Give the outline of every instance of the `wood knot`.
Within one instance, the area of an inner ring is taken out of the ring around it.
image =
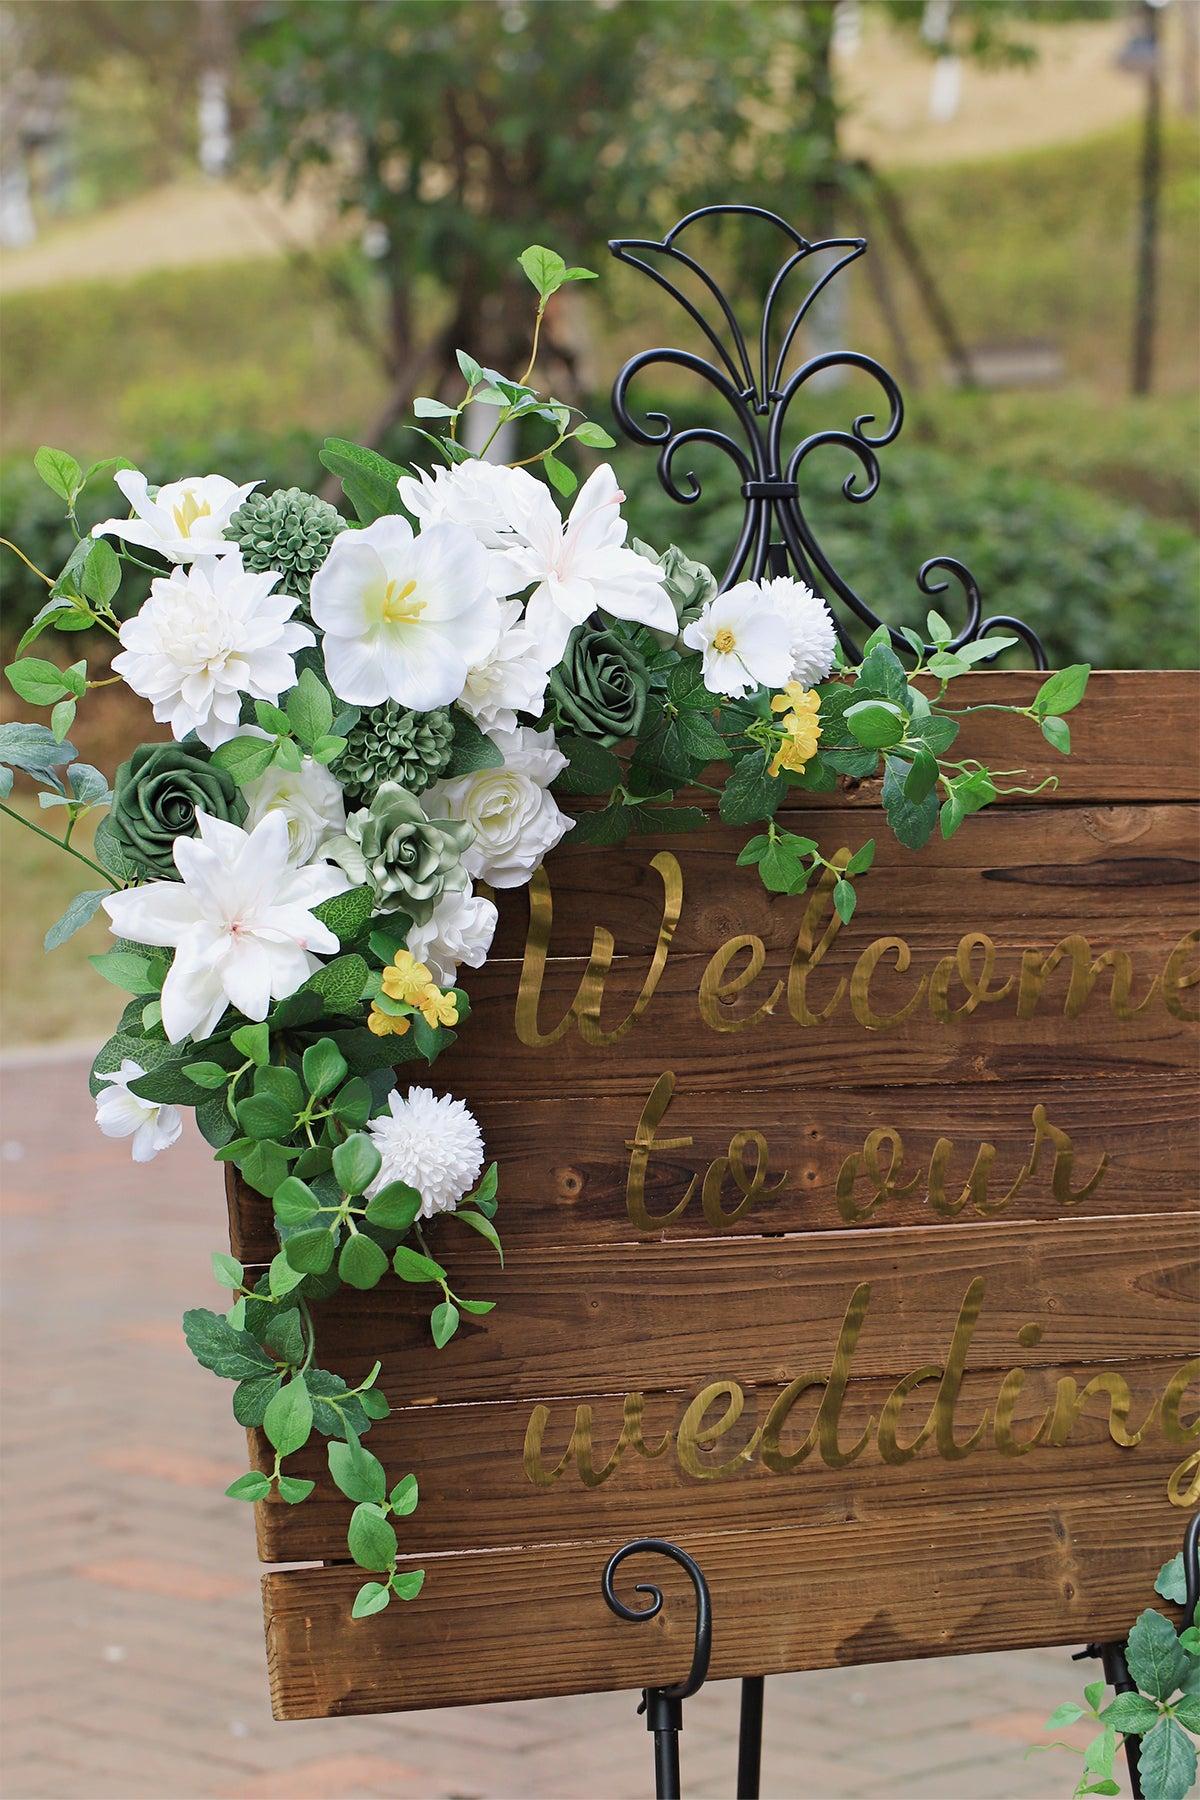
[[[567,1167],[555,1171],[558,1198],[571,1203],[578,1199],[584,1187],[584,1178],[577,1170]]]

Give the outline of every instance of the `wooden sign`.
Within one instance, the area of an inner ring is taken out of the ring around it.
[[[436,1228],[460,1290],[500,1304],[437,1352],[416,1293],[392,1281],[322,1308],[322,1353],[357,1380],[378,1348],[392,1412],[369,1440],[389,1469],[416,1472],[423,1499],[402,1540],[429,1573],[419,1600],[356,1623],[349,1610],[362,1573],[344,1560],[348,1504],[331,1488],[318,1441],[305,1454],[319,1490],[303,1507],[258,1507],[259,1552],[275,1569],[264,1582],[273,1707],[284,1720],[677,1681],[689,1663],[693,1612],[685,1576],[654,1565],[667,1602],[652,1624],[630,1628],[605,1608],[600,1573],[614,1549],[638,1534],[671,1538],[698,1559],[714,1595],[713,1677],[1124,1636],[1198,1497],[1197,1170],[1197,679],[1179,674],[1097,675],[1072,723],[1076,754],[1041,758],[1062,787],[973,817],[950,842],[907,853],[883,830],[872,788],[797,803],[828,856],[876,836],[880,849],[849,926],[837,920],[827,885],[798,898],[770,896],[734,860],[746,833],[714,823],[694,835],[555,853],[531,889],[505,895],[494,958],[469,982],[474,1016],[432,1081],[468,1100],[500,1165],[506,1266],[450,1220]],[[1041,754],[1002,714],[982,713],[964,733],[968,751],[1003,769]],[[269,1202],[234,1186],[233,1250],[248,1262],[272,1254]],[[1038,676],[974,675],[978,698],[1029,701]]]

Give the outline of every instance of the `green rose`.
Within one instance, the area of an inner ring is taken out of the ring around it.
[[[671,544],[661,555],[645,543],[635,540],[631,546],[640,554],[659,565],[662,579],[675,610],[680,628],[693,621],[717,592],[717,580],[705,565],[686,556],[678,546]]]
[[[397,782],[385,782],[375,793],[369,806],[349,815],[345,836],[326,843],[322,853],[337,862],[356,885],[370,885],[380,911],[404,910],[418,923],[426,920],[445,891],[463,891],[468,881],[460,859],[476,834],[469,824],[449,819],[429,820],[419,800]]]
[[[608,745],[637,734],[647,698],[648,673],[643,659],[629,643],[611,630],[584,625],[572,632],[562,662],[551,675],[547,692],[563,729]]]
[[[109,820],[110,828],[121,849],[138,870],[156,878],[179,879],[172,852],[176,838],[196,836],[196,814],[198,809],[215,818],[241,824],[247,808],[230,773],[211,764],[209,751],[203,746],[170,742],[141,745],[117,770],[113,785],[113,799]]]

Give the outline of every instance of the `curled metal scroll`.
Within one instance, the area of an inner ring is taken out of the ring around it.
[[[682,1701],[696,1692],[706,1679],[711,1652],[712,1624],[711,1601],[706,1579],[694,1559],[672,1542],[655,1538],[638,1538],[627,1543],[610,1558],[603,1571],[602,1588],[606,1604],[620,1618],[635,1622],[653,1619],[663,1607],[663,1592],[654,1582],[642,1581],[635,1584],[635,1592],[650,1596],[649,1604],[643,1607],[632,1607],[618,1597],[614,1587],[614,1577],[619,1567],[631,1556],[645,1553],[665,1556],[683,1568],[691,1578],[696,1600],[696,1615],[693,1657],[689,1674],[682,1683],[658,1690],[666,1699]]]
[[[720,582],[722,590],[745,578],[759,580],[775,562],[770,549],[781,542],[797,575],[832,603],[835,599],[871,632],[883,621],[823,552],[801,503],[800,474],[811,453],[833,446],[849,453],[859,465],[842,481],[842,494],[852,505],[868,502],[879,488],[878,450],[895,440],[903,423],[903,402],[896,380],[873,358],[855,350],[826,351],[806,358],[789,376],[786,366],[797,335],[815,300],[843,269],[867,251],[864,237],[833,237],[810,242],[778,215],[756,205],[722,204],[699,208],[682,218],[661,241],[635,238],[610,240],[613,256],[646,274],[681,306],[707,342],[712,358],[679,348],[653,347],[629,359],[616,378],[611,402],[618,423],[633,441],[658,448],[658,474],[665,491],[680,504],[694,504],[702,493],[695,471],[676,472],[677,453],[699,442],[721,450],[736,470],[744,503],[743,523]],[[729,299],[708,270],[678,240],[698,221],[730,215],[761,221],[784,236],[781,260],[768,285],[753,353]],[[833,368],[861,370],[875,382],[887,407],[882,424],[873,412],[860,413],[847,428],[814,431],[788,452],[783,438],[791,402],[815,376]],[[731,413],[736,432],[709,424],[676,428],[668,412],[648,409],[639,416],[630,404],[631,383],[650,366],[677,367],[700,379]],[[938,556],[923,562],[915,581],[921,593],[932,600],[956,584],[965,616],[951,644],[952,649],[1004,629],[1020,637],[1038,668],[1047,666],[1043,645],[1030,626],[1005,614],[985,617],[977,584],[967,568],[954,557]],[[781,309],[781,294],[792,272],[824,252],[833,257],[792,310]],[[832,605],[842,647],[857,660],[859,646]],[[910,648],[900,631],[888,627],[897,650]],[[700,289],[699,305],[683,290],[682,281]]]

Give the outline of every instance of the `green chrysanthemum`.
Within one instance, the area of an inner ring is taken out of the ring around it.
[[[274,569],[283,573],[283,590],[307,602],[312,576],[324,561],[334,537],[346,527],[336,509],[318,497],[294,487],[267,494],[254,492],[234,513],[224,535],[239,544],[246,569],[258,572]]]
[[[349,733],[347,748],[332,769],[350,801],[369,799],[385,781],[394,781],[417,796],[442,774],[450,758],[454,727],[448,708],[419,714],[390,701],[363,712]]]

